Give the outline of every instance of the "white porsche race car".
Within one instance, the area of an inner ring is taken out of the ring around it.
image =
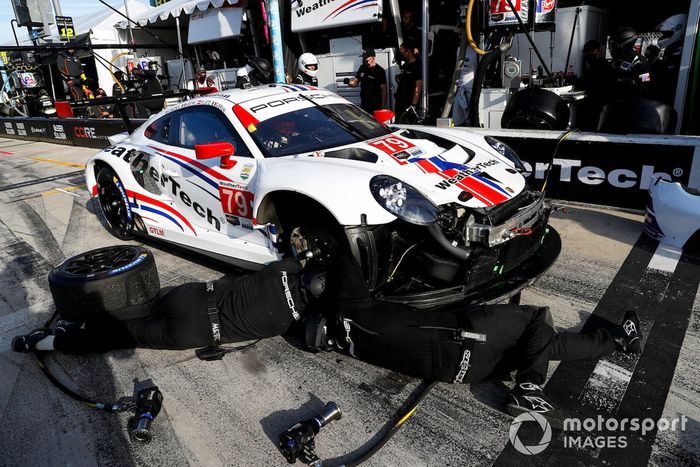
[[[100,203],[109,231],[123,240],[137,234],[167,241],[251,269],[321,243],[327,248],[348,247],[361,267],[371,291],[385,299],[426,307],[466,299],[475,302],[492,301],[514,295],[548,269],[561,249],[560,237],[547,224],[551,210],[542,193],[528,189],[521,163],[513,151],[498,140],[461,129],[387,126],[336,94],[308,86],[271,85],[245,90],[233,90],[195,98],[156,114],[130,135],[111,139],[114,144],[91,158],[86,167],[87,186]]]

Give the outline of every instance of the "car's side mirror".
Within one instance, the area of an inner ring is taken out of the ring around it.
[[[376,120],[385,125],[393,122],[395,116],[394,112],[388,109],[381,109],[373,111],[373,115]]]
[[[235,150],[234,146],[229,142],[212,142],[214,143],[199,144],[195,144],[194,148],[196,157],[198,159],[208,159],[220,157],[221,161],[220,167],[224,169],[229,169],[234,167],[236,161],[231,161],[230,157],[234,154]]]

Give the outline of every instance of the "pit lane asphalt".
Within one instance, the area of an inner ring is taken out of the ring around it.
[[[53,308],[46,278],[49,270],[67,257],[97,247],[120,243],[102,228],[84,185],[80,167],[95,150],[4,139],[0,143],[0,438],[1,465],[287,465],[275,446],[278,433],[297,421],[315,415],[327,401],[335,401],[344,413],[343,419],[325,427],[317,438],[317,452],[327,465],[337,465],[359,452],[391,418],[419,381],[333,353],[310,355],[280,337],[261,342],[250,352],[230,354],[221,362],[200,362],[191,351],[136,350],[81,357],[56,355],[49,358],[52,371],[74,388],[92,397],[110,401],[131,393],[133,378],[152,378],[164,394],[163,410],[154,424],[154,441],[148,445],[130,445],[125,430],[127,415],[105,414],[89,409],[62,394],[46,380],[32,357],[8,351],[12,336],[29,331],[46,320]],[[509,443],[510,417],[501,410],[508,388],[498,381],[467,386],[438,384],[404,428],[367,465],[460,465],[558,463],[623,465],[700,464],[700,370],[696,362],[700,343],[700,297],[697,293],[700,265],[686,256],[660,255],[656,243],[641,236],[641,215],[570,205],[568,213],[556,212],[551,221],[563,238],[563,251],[557,263],[537,284],[523,292],[522,303],[550,306],[558,329],[576,331],[589,319],[618,319],[627,307],[639,307],[648,337],[646,350],[639,358],[623,359],[617,356],[592,361],[551,364],[547,389],[558,403],[578,416],[687,417],[686,431],[653,433],[631,438],[628,449],[566,449],[556,434],[551,446],[538,456],[520,456]],[[217,278],[225,269],[204,259],[151,243],[163,286]]]

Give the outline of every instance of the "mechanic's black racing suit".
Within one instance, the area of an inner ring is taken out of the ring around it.
[[[517,370],[516,381],[544,384],[549,360],[572,360],[606,355],[616,350],[613,338],[608,329],[599,329],[589,334],[557,333],[547,321],[548,309],[544,307],[509,305],[491,305],[471,307],[456,305],[430,310],[414,309],[405,305],[376,301],[371,298],[360,270],[351,258],[342,258],[329,270],[326,284],[327,304],[339,317],[334,333],[337,342],[344,351],[361,360],[415,377],[446,382],[479,382],[496,370]],[[486,342],[478,343],[471,339],[461,340],[455,339],[457,329],[486,334]]]
[[[102,352],[114,349],[141,347],[161,349],[186,349],[206,346],[213,343],[212,327],[207,312],[207,292],[205,283],[196,282],[180,285],[149,302],[122,310],[135,318],[120,321],[106,314],[78,326],[67,328],[68,332],[55,335],[54,346],[56,350],[76,354]],[[297,261],[286,260],[273,263],[257,272],[236,276],[228,275],[212,283],[219,314],[222,343],[228,343],[275,336],[285,333],[292,323],[301,318],[305,305],[299,292],[298,277],[301,267]]]

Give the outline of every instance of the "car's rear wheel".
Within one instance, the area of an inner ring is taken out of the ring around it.
[[[134,237],[134,216],[129,205],[128,197],[124,186],[119,178],[112,168],[108,167],[104,167],[97,173],[97,187],[99,203],[109,232],[116,237],[122,240],[128,240]]]
[[[153,254],[144,247],[132,245],[118,245],[95,249],[69,258],[50,272],[48,278],[50,288],[56,307],[61,317],[70,321],[82,321],[99,314],[106,312],[119,319],[128,319],[139,317],[135,314],[141,310],[137,306],[153,299],[160,290],[160,282]]]

